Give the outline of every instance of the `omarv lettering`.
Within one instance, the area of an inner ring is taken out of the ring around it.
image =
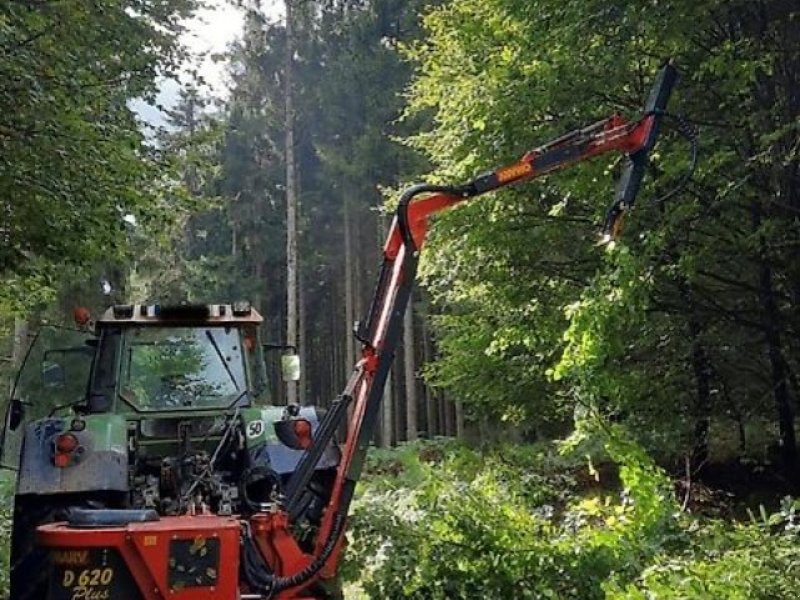
[[[53,563],[58,566],[81,567],[89,564],[89,550],[56,550],[51,553]]]

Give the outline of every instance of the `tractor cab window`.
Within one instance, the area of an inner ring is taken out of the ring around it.
[[[42,327],[30,341],[22,365],[16,376],[11,397],[7,405],[2,440],[2,466],[16,467],[22,438],[27,423],[50,416],[64,416],[76,407],[85,405],[90,372],[96,341],[90,333],[55,327]]]
[[[102,329],[100,335],[99,346],[93,368],[89,393],[88,406],[90,412],[107,412],[112,406],[115,390],[118,358],[122,335],[122,329],[118,327],[111,327]]]
[[[226,408],[242,397],[247,389],[243,356],[243,341],[238,328],[216,326],[184,327],[168,327],[143,326],[126,329],[123,335],[123,360],[119,396],[136,410],[153,411],[213,408]]]
[[[268,404],[269,388],[262,348],[259,343],[256,326],[248,326],[242,329],[243,337],[243,343],[248,371],[250,375],[252,395],[259,404]]]

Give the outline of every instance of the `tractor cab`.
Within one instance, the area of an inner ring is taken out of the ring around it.
[[[147,415],[158,413],[218,412],[258,404],[267,404],[268,388],[261,346],[258,342],[258,327],[262,321],[261,316],[245,302],[231,305],[208,305],[165,307],[157,305],[126,305],[112,307],[97,323],[97,352],[88,387],[85,410],[90,413],[114,412]]]
[[[25,430],[31,424],[75,418],[77,422],[96,421],[106,415],[105,423],[114,421],[111,415],[125,416],[125,420],[141,424],[143,430],[157,428],[160,419],[184,419],[204,415],[224,414],[236,409],[269,405],[268,387],[262,348],[258,341],[258,328],[263,319],[247,302],[233,304],[174,306],[144,305],[119,305],[109,308],[95,323],[94,331],[47,326],[41,328],[32,340],[14,385],[5,420],[1,458],[3,467],[17,468]]]

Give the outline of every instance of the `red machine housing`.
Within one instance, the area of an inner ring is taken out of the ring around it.
[[[48,600],[79,598],[98,600],[159,600],[167,598],[176,600],[239,599],[240,522],[236,518],[201,515],[196,516],[165,517],[151,522],[131,523],[115,527],[87,528],[67,526],[63,523],[44,525],[37,530],[39,544],[50,550],[53,572]]]

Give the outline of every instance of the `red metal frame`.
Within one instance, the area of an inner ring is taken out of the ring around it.
[[[499,182],[492,190],[543,176],[577,163],[614,151],[633,154],[642,149],[655,124],[655,118],[652,114],[632,124],[616,113],[610,117],[528,152],[518,161],[492,172]],[[434,193],[414,201],[408,208],[409,225],[417,248],[422,248],[427,234],[430,216],[452,207],[473,197],[454,193]],[[384,258],[395,261],[403,245],[403,240],[395,218],[384,248]],[[549,161],[540,167],[541,158],[556,153],[575,149],[579,152],[565,152],[565,158],[556,162]]]

